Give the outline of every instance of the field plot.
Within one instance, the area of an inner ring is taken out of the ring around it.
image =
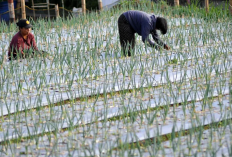
[[[9,62],[5,57],[10,40],[17,30],[13,28],[10,32],[5,31],[5,27],[1,25],[0,44],[0,90],[0,156],[36,156],[40,155],[47,156],[95,156],[231,156],[231,124],[232,114],[231,103],[232,89],[231,85],[232,81],[232,31],[231,18],[226,16],[220,21],[197,15],[175,18],[168,14],[164,15],[168,20],[169,32],[161,39],[173,48],[169,51],[152,49],[143,44],[141,38],[137,36],[135,51],[132,57],[122,57],[118,34],[117,21],[120,14],[129,8],[122,6],[105,12],[99,13],[91,13],[87,15],[65,20],[49,21],[39,20],[35,23],[32,31],[35,36],[39,48],[46,51],[51,55],[47,57],[39,57]],[[154,12],[159,15],[163,14],[162,7],[158,5],[140,5],[133,9],[143,10],[147,12]]]

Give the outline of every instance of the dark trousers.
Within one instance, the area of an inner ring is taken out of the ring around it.
[[[118,19],[118,25],[120,41],[121,47],[123,51],[125,57],[126,55],[131,56],[131,52],[133,51],[135,44],[135,33],[136,33],[132,27],[131,27],[126,18],[122,13]]]

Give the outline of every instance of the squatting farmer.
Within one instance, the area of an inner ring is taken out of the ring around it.
[[[149,34],[151,34],[153,38],[156,43],[164,48],[164,49],[168,50],[171,48],[161,40],[160,39],[158,33],[157,35],[157,30],[160,30],[162,34],[166,34],[168,28],[166,19],[161,17],[158,17],[152,14],[148,14],[148,13],[141,11],[132,10],[122,13],[118,19],[118,26],[120,39],[120,43],[124,54],[124,56],[131,56],[131,52],[134,48],[135,44],[135,33],[138,33],[141,37],[142,35],[142,40],[144,43],[148,43],[149,46],[157,48],[154,42],[152,42],[149,38]]]
[[[8,51],[8,56],[9,60],[16,59],[17,57],[22,58],[28,57],[31,51],[32,56],[35,52],[39,52],[35,41],[34,35],[31,32],[30,34],[30,30],[32,26],[28,20],[26,19],[21,19],[16,23],[19,28],[19,32],[16,34],[14,36],[11,41]]]

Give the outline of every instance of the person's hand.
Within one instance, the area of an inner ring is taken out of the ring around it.
[[[169,50],[170,50],[170,47],[169,46],[165,44],[164,47],[164,49]]]

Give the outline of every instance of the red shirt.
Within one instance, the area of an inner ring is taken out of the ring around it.
[[[13,52],[15,55],[17,52],[21,52],[23,55],[23,51],[32,48],[33,50],[37,50],[38,52],[38,50],[34,37],[35,36],[31,33],[28,34],[27,40],[24,39],[20,32],[20,31],[16,34],[15,34],[11,41],[8,53],[8,56],[11,56],[11,52]]]

